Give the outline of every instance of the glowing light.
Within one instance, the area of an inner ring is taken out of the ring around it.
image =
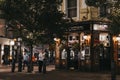
[[[10,43],[10,45],[14,45],[15,44],[13,40],[11,40]]]

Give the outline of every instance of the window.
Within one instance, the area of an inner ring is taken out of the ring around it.
[[[77,17],[77,0],[67,0],[67,15],[69,18],[73,17]]]
[[[104,5],[100,7],[100,17],[104,17],[107,16],[107,7],[108,6]]]

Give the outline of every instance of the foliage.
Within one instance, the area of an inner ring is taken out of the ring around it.
[[[64,32],[67,20],[63,18],[64,16],[64,15],[60,10],[59,12],[59,8],[62,2],[59,2],[59,0],[5,0],[3,4],[2,3],[1,8],[4,12],[6,17],[6,19],[9,24],[10,25],[14,26],[15,29],[19,31],[21,31],[20,34],[20,36],[22,36],[24,40],[27,40],[27,42],[33,42],[34,44],[36,43],[38,44],[40,42],[44,43],[49,42],[47,43],[51,42],[52,38],[55,36],[56,36],[60,37],[63,33]],[[15,23],[15,25],[12,24]]]

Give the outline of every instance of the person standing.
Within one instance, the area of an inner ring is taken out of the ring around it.
[[[14,50],[13,48],[12,55],[12,63],[11,72],[14,72],[15,70],[16,57],[15,58],[16,55]]]
[[[44,57],[43,52],[41,49],[38,56],[38,67],[39,73],[42,72],[43,65],[43,61]]]
[[[23,71],[26,65],[28,68],[29,56],[26,51],[23,56]]]
[[[4,53],[2,57],[3,63],[1,64],[5,65],[5,55]]]

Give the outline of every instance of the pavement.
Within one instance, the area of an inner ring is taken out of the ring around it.
[[[111,74],[109,72],[105,73],[106,72],[102,73],[104,72],[99,73],[101,72],[84,72],[72,70],[55,70],[55,66],[53,65],[48,65],[47,68],[47,72],[46,74],[40,73],[38,73],[38,67],[36,66],[34,67],[34,71],[32,73],[28,73],[26,68],[24,71],[20,72],[17,71],[17,66],[14,73],[11,72],[11,66],[0,66],[0,80],[112,80],[111,78]],[[120,80],[120,75],[116,75],[116,79],[113,80]]]

